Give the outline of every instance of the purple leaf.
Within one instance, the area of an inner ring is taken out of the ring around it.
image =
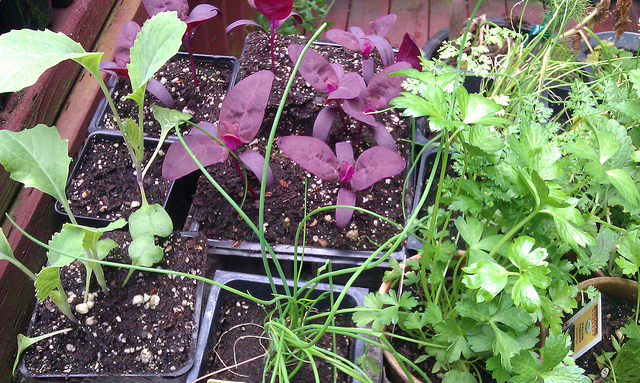
[[[324,107],[318,114],[314,122],[313,131],[313,137],[317,138],[325,142],[327,139],[334,120],[338,112],[338,108],[334,105],[330,105]]]
[[[100,63],[100,70],[124,79],[129,79],[128,70],[125,65],[125,67],[121,67],[113,61],[105,61]]]
[[[422,69],[420,58],[422,56],[422,52],[413,37],[409,34],[405,33],[403,40],[399,48],[396,58],[396,62],[407,62],[411,64],[412,68],[418,70]]]
[[[281,20],[287,18],[291,14],[293,7],[293,0],[253,0],[257,10],[268,18],[271,19]]]
[[[204,22],[214,17],[218,14],[219,10],[218,8],[212,5],[208,4],[200,4],[193,9],[186,20],[187,25],[187,29],[186,33],[194,30]]]
[[[340,45],[346,49],[356,52],[360,52],[362,44],[359,37],[352,33],[343,30],[337,29],[331,29],[326,32],[326,38],[331,41],[335,43]]]
[[[190,134],[184,137],[185,142],[196,157],[205,167],[226,160],[229,153],[227,149],[219,145],[217,141],[195,127],[191,130]],[[185,149],[180,141],[175,141],[168,149],[163,162],[162,173],[163,178],[170,180],[175,180],[199,169],[197,165]],[[207,123],[200,123],[200,127],[215,135],[217,128],[213,124]]]
[[[374,74],[374,59],[372,58],[367,58],[362,60],[362,64],[363,78],[365,83],[368,84]]]
[[[303,21],[301,16],[296,13],[291,13],[289,16],[284,19],[280,20],[279,19],[275,25],[275,30],[277,31],[288,19],[293,17],[296,22],[301,24]]]
[[[189,6],[187,0],[143,0],[144,7],[151,17],[158,13],[168,11],[176,11],[180,19],[184,20],[188,16]]]
[[[376,47],[379,53],[382,60],[384,66],[386,67],[390,65],[394,62],[394,55],[393,48],[389,42],[383,37],[376,35],[367,35],[365,38],[373,43]]]
[[[116,39],[114,47],[114,60],[119,67],[125,67],[130,61],[130,49],[133,47],[135,39],[141,28],[135,21],[130,21],[123,25]]]
[[[362,79],[358,74],[349,72],[350,73],[345,74],[342,80],[338,84],[338,88],[330,93],[327,99],[331,100],[336,99],[340,99],[344,100],[351,99],[358,97],[361,93],[361,83]]]
[[[263,156],[256,151],[252,150],[247,150],[238,156],[238,157],[247,168],[254,173],[258,180],[262,181],[262,176],[264,168],[264,164],[265,160]],[[267,169],[266,179],[265,180],[266,186],[268,186],[273,182],[274,178],[272,170],[269,165]]]
[[[197,124],[197,125],[205,131],[203,131],[197,128],[193,128],[188,135],[192,136],[196,136],[200,135],[209,137],[209,134],[216,137],[218,136],[218,126],[213,124],[209,122],[201,122]]]
[[[387,148],[396,153],[397,149],[393,137],[382,123],[377,122],[371,125],[367,125],[370,132],[376,142],[379,146]]]
[[[229,34],[232,29],[239,26],[247,25],[256,26],[266,34],[267,34],[266,30],[259,24],[256,22],[252,20],[241,19],[234,22],[230,24],[226,27],[225,32],[227,34]]]
[[[282,152],[303,168],[324,181],[337,182],[339,178],[340,163],[335,155],[326,143],[314,137],[302,136],[286,136],[278,139],[277,143]]]
[[[360,155],[355,164],[355,173],[351,180],[351,186],[355,191],[366,189],[382,179],[395,176],[404,170],[405,166],[405,160],[393,150],[381,146],[377,146],[366,150]]]
[[[378,18],[371,23],[368,33],[368,35],[376,35],[384,37],[388,34],[395,24],[397,20],[397,14],[389,14]]]
[[[360,27],[355,26],[349,28],[350,32],[360,39],[360,45],[361,47],[362,45],[362,41],[361,39],[365,37],[366,36],[364,32]]]
[[[386,68],[373,76],[367,87],[365,103],[376,110],[382,110],[390,107],[389,102],[394,98],[398,97],[403,90],[402,85],[406,78],[406,76],[388,76],[388,74],[404,69],[408,69],[411,65],[407,62],[398,62]]]
[[[304,79],[316,90],[321,93],[328,93],[327,83],[337,87],[338,81],[338,76],[329,62],[321,55],[312,49],[308,49],[302,59],[301,64],[299,67],[299,72]],[[288,46],[288,54],[294,63],[297,61],[304,47],[301,45],[293,44]]]
[[[340,188],[338,192],[336,205],[355,206],[356,200],[356,196],[354,192],[346,188]],[[352,217],[354,210],[347,208],[336,208],[336,224],[339,228],[343,228],[348,225]]]
[[[374,116],[369,114],[364,114],[365,106],[364,97],[359,97],[352,99],[344,101],[342,106],[345,113],[357,120],[368,125],[374,125],[377,123]]]
[[[353,149],[351,143],[347,142],[338,142],[335,147],[336,149],[336,155],[339,163],[346,162],[351,165],[355,165]]]
[[[171,95],[167,89],[160,82],[154,78],[151,78],[147,83],[146,90],[153,95],[165,106],[170,109],[174,109],[174,101]]]
[[[338,84],[342,80],[345,74],[344,72],[344,68],[341,64],[337,63],[332,63],[330,64],[336,74],[338,80]]]
[[[222,137],[226,135],[234,136],[244,143],[249,143],[254,139],[262,123],[269,97],[274,76],[271,71],[264,70],[255,73],[245,78],[239,82],[229,91],[222,104],[219,119],[219,136]]]

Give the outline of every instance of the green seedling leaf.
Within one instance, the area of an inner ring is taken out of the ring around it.
[[[610,182],[623,197],[632,207],[636,207],[640,201],[640,192],[639,192],[635,181],[631,177],[628,172],[621,169],[612,169],[606,171],[607,177]]]
[[[82,46],[61,32],[55,33],[49,30],[38,31],[27,29],[10,31],[0,36],[0,52],[6,52],[0,58],[0,72],[2,76],[0,80],[0,93],[17,91],[34,84],[41,75],[48,69],[67,59],[74,59],[84,65],[88,65],[94,75],[100,71],[96,69],[95,63],[100,61],[102,53],[87,53]]]
[[[23,183],[27,187],[33,187],[55,198],[63,204],[67,205],[65,190],[69,166],[71,159],[67,154],[68,140],[61,138],[56,128],[40,124],[33,128],[17,132],[5,130],[0,130],[0,162],[15,181]]]
[[[448,345],[447,349],[445,351],[445,355],[447,363],[452,363],[460,359],[460,357],[469,358],[472,354],[471,348],[465,337],[465,332],[466,328],[463,328],[461,323],[454,318],[447,318],[445,321],[437,323],[434,327],[436,334],[433,339],[437,342]]]
[[[155,236],[164,237],[168,236],[173,231],[173,226],[171,218],[163,207],[158,204],[149,205],[144,203],[140,208],[130,215],[129,222],[129,228],[132,238],[136,238],[148,234]]]
[[[442,383],[477,383],[477,380],[474,375],[467,371],[451,370],[446,372],[443,378]]]
[[[487,261],[482,261],[463,268],[463,271],[468,274],[463,277],[463,282],[469,289],[477,290],[477,302],[490,301],[499,293],[504,289],[507,283],[510,272],[500,265],[496,263]]]
[[[540,211],[544,213],[548,214],[552,217],[558,233],[562,239],[572,246],[579,247],[583,247],[588,245],[593,246],[596,244],[595,239],[589,234],[579,229],[575,225],[580,226],[584,224],[584,220],[580,214],[579,210],[572,206],[561,208],[548,206]]]
[[[596,135],[598,140],[598,144],[600,153],[599,158],[600,163],[603,164],[609,159],[613,157],[621,148],[621,144],[617,140],[615,136],[611,132],[595,130]]]
[[[101,236],[104,233],[120,229],[126,226],[126,220],[121,218],[109,224],[105,227],[99,228],[93,228],[80,225],[65,224],[69,226],[75,227],[81,230],[84,234],[82,245],[85,248],[92,248],[98,244]]]
[[[155,244],[155,239],[153,235],[149,234],[143,234],[132,241],[128,249],[128,253],[132,261],[132,265],[149,267],[162,260],[163,256],[164,256],[163,249]]]
[[[83,240],[85,235],[82,229],[76,226],[65,224],[60,232],[56,233],[49,242],[50,249],[48,250],[47,255],[49,261],[49,265],[53,267],[61,267],[69,264],[74,261],[74,258],[69,255],[78,256],[83,256],[84,254]]]
[[[502,237],[501,235],[492,235],[485,238],[482,238],[484,230],[484,224],[475,217],[468,217],[465,221],[464,217],[458,217],[454,222],[456,227],[468,246],[469,263],[471,264],[482,261],[489,261],[491,260],[488,254],[499,242]]]
[[[54,304],[74,323],[78,322],[73,314],[66,294],[63,288],[60,278],[60,268],[51,266],[44,268],[38,273],[37,278],[34,284],[36,289],[36,296],[38,300],[42,301],[49,297]]]
[[[28,348],[32,345],[36,343],[46,339],[57,335],[66,333],[72,330],[72,328],[67,328],[60,330],[55,331],[36,337],[30,338],[18,333],[17,337],[18,347],[16,358],[13,367],[13,374],[15,377],[17,367],[22,353]]]
[[[177,111],[177,110],[165,108],[154,104],[150,107],[152,108],[154,117],[161,127],[160,141],[163,141],[169,133],[174,127],[178,126],[183,123],[190,120],[192,116],[188,114]]]
[[[133,91],[135,93],[140,89],[145,86],[149,79],[172,57],[177,53],[182,43],[182,38],[186,30],[186,24],[178,18],[176,12],[163,12],[155,15],[146,21],[142,27],[135,40],[134,45],[130,51],[131,62],[127,66],[128,71]]]
[[[495,114],[501,110],[501,107],[494,101],[477,94],[468,94],[468,104],[466,107],[466,112],[462,117],[465,124],[481,124],[504,125],[512,123],[506,119],[496,117]]]
[[[131,119],[123,120],[122,129],[122,133],[128,148],[133,149],[138,163],[141,163],[143,158],[144,152],[144,138],[143,133],[136,122]]]
[[[23,264],[15,258],[11,247],[3,231],[0,228],[0,260],[6,260],[12,264],[17,267],[31,279],[34,281],[37,279],[36,275]]]
[[[621,268],[623,274],[631,276],[636,275],[640,269],[640,241],[637,229],[627,233],[620,242],[620,246],[618,250],[620,257],[616,257],[615,260],[616,264]]]

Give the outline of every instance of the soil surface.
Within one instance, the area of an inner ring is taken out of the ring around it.
[[[153,76],[163,84],[172,96],[175,102],[174,110],[193,115],[192,122],[208,121],[212,122],[217,121],[220,107],[232,80],[233,70],[232,62],[228,59],[208,60],[196,60],[196,70],[199,86],[195,86],[188,56],[179,56],[171,60]],[[137,121],[138,108],[133,100],[123,99],[131,93],[130,82],[122,79],[118,79],[112,93],[116,107],[121,118],[133,118]],[[154,118],[150,106],[156,104],[163,106],[154,96],[147,92],[145,96],[144,121],[144,131],[146,136],[159,138],[160,126]],[[113,130],[118,130],[114,116],[108,106],[97,127]],[[188,131],[189,127],[182,125],[182,129]]]
[[[265,307],[244,299],[233,297],[224,306],[224,315],[215,333],[210,335],[211,339],[218,339],[211,357],[209,361],[203,361],[203,367],[207,368],[200,371],[219,372],[211,377],[218,379],[254,383],[263,382],[262,378],[264,369],[265,353],[269,346],[263,326],[266,314],[276,307]],[[333,382],[334,371],[331,365],[321,360],[316,360],[316,366],[318,370],[321,382]],[[315,381],[312,368],[309,364],[305,364],[290,381],[295,382],[311,382]],[[338,355],[350,359],[350,339],[339,335],[336,342]],[[329,350],[333,349],[334,343],[328,333],[319,341],[318,346]],[[345,315],[336,315],[336,326],[353,326],[352,322]],[[339,373],[338,382],[343,382],[347,381],[345,373]],[[242,364],[235,368],[231,367],[237,364]],[[264,381],[270,381],[268,376]]]
[[[340,183],[327,183],[308,173],[284,156],[274,144],[270,164],[276,181],[266,190],[265,215],[266,238],[271,243],[294,244],[297,227],[306,213],[320,207],[335,205]],[[341,249],[364,250],[374,249],[398,232],[399,228],[379,218],[356,211],[350,224],[342,230],[335,226],[334,210],[326,210],[307,220],[306,244]],[[201,176],[185,230],[193,229],[194,222],[208,238],[221,240],[244,241],[256,241],[257,238],[236,212],[205,178]],[[293,134],[311,136],[315,117],[324,104],[324,95],[314,91],[298,74],[275,134],[275,140],[279,137]],[[414,192],[411,184],[403,194],[405,173],[383,180],[369,189],[358,192],[356,206],[370,210],[400,225],[404,224],[403,196],[409,207]],[[264,155],[276,108],[287,77],[280,72],[290,73],[291,61],[286,53],[286,47],[291,43],[305,44],[306,40],[298,36],[279,36],[276,45],[276,75],[270,100],[261,129],[256,139],[242,150],[256,150]],[[245,77],[257,70],[270,69],[269,53],[267,40],[259,34],[251,34],[240,62],[240,74]],[[400,154],[408,158],[410,151],[411,127],[409,122],[394,111],[377,114],[376,119],[384,124],[395,139]],[[208,168],[213,177],[236,202],[241,203],[245,190],[244,181],[237,174],[230,159],[225,162]],[[346,130],[340,119],[336,118],[327,143],[332,149],[340,141],[358,142],[359,125],[350,118],[346,120]],[[358,55],[334,46],[319,46],[316,51],[325,55],[332,62],[344,62],[346,71],[360,71],[360,63],[357,59]],[[354,147],[355,157],[376,143],[364,127],[359,145]],[[242,208],[254,222],[258,222],[258,201],[248,196]],[[259,184],[254,176],[250,175],[250,183],[255,190],[259,190]]]
[[[79,159],[80,163],[78,170],[71,177],[66,189],[67,196],[73,215],[110,220],[115,220],[119,218],[126,218],[141,205],[140,192],[131,158],[122,138],[113,138],[102,134],[90,141],[91,147],[86,151],[87,155]],[[147,172],[144,180],[145,192],[149,204],[157,203],[163,205],[172,182],[161,179],[161,167],[165,152],[161,149],[158,155]],[[143,167],[147,164],[155,148],[156,142],[150,142],[145,148]]]
[[[171,373],[185,367],[196,348],[192,333],[198,329],[195,319],[197,284],[193,279],[164,274],[134,272],[125,288],[121,286],[129,270],[121,268],[104,267],[105,277],[110,290],[107,297],[93,278],[90,289],[91,307],[86,314],[78,313],[74,308],[83,301],[85,269],[79,262],[75,262],[61,269],[62,282],[79,323],[75,325],[56,308],[48,299],[36,306],[35,321],[30,325],[28,336],[33,337],[59,329],[72,328],[70,332],[41,341],[27,350],[23,357],[30,374],[108,374],[141,373],[150,374]],[[184,238],[175,231],[170,237],[157,241],[165,250],[165,257],[157,266],[163,269],[179,271],[195,275],[203,275],[206,255],[206,241],[202,236],[192,239]],[[121,245],[111,252],[107,260],[130,263],[126,253],[126,247],[130,241],[129,233],[116,232],[107,234]]]

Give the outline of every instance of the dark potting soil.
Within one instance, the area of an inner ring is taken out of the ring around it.
[[[265,237],[270,243],[294,244],[296,231],[305,214],[319,207],[335,205],[339,184],[325,182],[305,171],[281,153],[274,144],[270,165],[274,173],[275,182],[265,191]],[[351,223],[342,229],[336,228],[334,210],[327,210],[314,216],[307,221],[306,244],[337,249],[366,250],[374,249],[400,231],[398,227],[368,214],[355,211]],[[199,228],[208,238],[220,240],[245,241],[258,241],[254,234],[230,205],[205,178],[201,177],[184,230],[189,230],[195,221],[199,223]],[[285,108],[276,131],[275,141],[279,137],[293,134],[312,136],[313,121],[324,103],[324,96],[314,91],[298,74],[296,80],[299,86],[290,92],[289,105]],[[413,194],[412,185],[403,193],[405,174],[401,174],[394,177],[380,181],[369,189],[357,192],[356,206],[370,210],[401,226],[404,222],[403,197],[409,204]],[[256,69],[270,69],[268,43],[261,36],[252,34],[248,38],[244,54],[240,61],[241,74],[246,75]],[[393,136],[400,153],[406,159],[410,153],[411,124],[393,110],[377,115],[376,119],[384,124]],[[213,177],[234,200],[240,204],[245,191],[244,181],[237,174],[230,159],[225,162],[208,168]],[[339,117],[335,119],[327,144],[332,148],[340,141],[357,142],[359,125],[347,117],[347,132]],[[256,139],[249,146],[249,150],[256,150],[264,155],[276,108],[273,104],[267,107],[264,121]],[[360,64],[353,65],[354,55],[340,47],[322,47],[319,52],[327,55],[330,62],[346,62],[345,70],[360,71]],[[299,36],[279,36],[278,43],[276,71],[286,68],[290,71],[291,61],[286,53],[286,46],[293,42],[303,44],[307,41]],[[258,201],[248,196],[242,208],[254,223],[258,223]],[[375,144],[366,127],[362,133],[360,145],[354,146],[355,157]],[[277,74],[274,83],[270,102],[277,102],[285,86],[277,83],[285,78]],[[255,191],[259,191],[260,186],[254,176],[250,175],[250,182]],[[303,243],[301,234],[299,243]]]
[[[585,370],[585,373],[594,379],[600,376],[603,366],[596,361],[596,357],[606,352],[610,352],[615,351],[611,338],[615,336],[618,341],[622,340],[617,338],[616,331],[626,325],[631,317],[635,314],[636,303],[628,300],[601,293],[602,307],[602,340],[592,348],[580,357],[576,359],[576,364]]]
[[[196,61],[196,70],[199,86],[195,86],[188,57],[178,57],[171,60],[153,76],[161,82],[173,97],[175,103],[174,110],[193,115],[191,121],[195,122],[206,121],[212,122],[217,121],[220,107],[229,86],[233,73],[233,67],[224,65],[220,62]],[[137,122],[138,108],[134,101],[123,98],[131,93],[131,86],[129,81],[118,79],[112,93],[119,115],[122,119],[133,118]],[[160,131],[160,125],[154,118],[150,106],[156,104],[163,106],[154,96],[147,92],[145,96],[144,121],[144,131],[146,136],[153,137],[159,137]],[[114,130],[118,129],[112,110],[108,107],[100,122],[103,128]],[[188,131],[188,126],[182,124],[181,129]]]
[[[80,168],[68,184],[66,191],[73,215],[112,220],[126,218],[141,205],[141,196],[134,168],[127,148],[123,141],[116,141],[100,136],[93,140],[93,146],[81,160]],[[144,182],[146,198],[150,204],[163,204],[171,185],[170,181],[165,180],[161,177],[162,163],[165,151],[161,149],[145,176]],[[143,166],[147,163],[156,147],[145,147]]]
[[[274,307],[265,307],[244,299],[233,297],[226,303],[220,323],[213,339],[219,339],[209,360],[202,363],[209,363],[205,371],[216,372],[211,378],[230,381],[240,381],[250,383],[257,383],[269,380],[269,374],[266,380],[262,379],[264,370],[265,354],[269,347],[264,328],[265,317]],[[322,360],[316,358],[315,363],[319,373],[320,382],[333,382],[334,372],[333,366]],[[316,382],[311,365],[305,364],[290,381],[295,382]],[[337,336],[336,345],[336,353],[345,358],[350,359],[350,339],[343,336]],[[316,345],[328,350],[333,350],[334,344],[330,334],[326,334]],[[352,326],[350,319],[344,315],[336,315],[336,326]],[[347,381],[345,373],[339,372],[338,383]]]
[[[85,269],[79,262],[75,262],[61,269],[62,282],[79,323],[75,325],[56,308],[48,299],[36,306],[35,322],[27,334],[32,337],[60,329],[73,328],[70,332],[43,340],[26,351],[23,358],[29,371],[33,374],[77,374],[170,373],[184,367],[196,346],[192,340],[196,326],[194,316],[197,282],[193,279],[165,274],[134,272],[125,288],[121,287],[129,269],[104,267],[106,281],[110,289],[107,297],[93,277],[90,290],[93,305],[86,314],[78,314],[73,308],[83,301]],[[203,237],[185,238],[174,232],[170,237],[157,241],[165,249],[165,257],[157,266],[163,269],[179,271],[195,275],[203,275],[206,255],[206,241]],[[131,238],[124,231],[107,234],[121,245],[110,253],[107,260],[130,263],[125,251]]]

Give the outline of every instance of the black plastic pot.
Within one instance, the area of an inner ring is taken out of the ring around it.
[[[192,337],[192,343],[196,346],[191,348],[187,363],[182,367],[174,371],[169,371],[158,373],[142,373],[131,372],[107,375],[98,373],[90,374],[57,373],[43,374],[33,374],[26,368],[22,360],[20,364],[20,372],[24,379],[20,382],[41,383],[85,383],[89,382],[110,383],[182,383],[191,382],[191,380],[187,380],[187,375],[196,361],[199,357],[201,348],[199,344],[196,343],[200,341],[199,331],[205,324],[201,322],[201,308],[203,305],[203,300],[204,282],[198,283],[196,300],[194,306],[194,319],[195,327]],[[35,309],[30,322],[29,328],[31,328],[37,319],[37,317]],[[124,349],[125,345],[117,346],[120,350]],[[43,304],[38,302],[36,307]]]
[[[221,309],[234,295],[216,286],[212,286],[202,320],[198,343],[197,356],[192,369],[187,378],[187,382],[192,382],[208,373],[205,369],[203,361],[209,360],[213,355],[213,351],[217,342],[215,338],[216,331],[223,314]],[[273,294],[267,277],[250,274],[223,271],[217,270],[213,280],[222,284],[248,293],[252,296],[261,299],[271,299]],[[362,288],[350,287],[345,298],[341,304],[340,308],[351,308],[364,304],[364,297],[368,290]],[[331,286],[320,283],[311,294],[309,299],[314,299],[324,292],[331,292],[335,295],[339,294],[343,288],[335,285]],[[351,360],[354,361],[365,352],[365,342],[357,339],[351,346]],[[329,307],[330,303],[328,298],[320,302],[319,310]],[[283,292],[281,280],[275,280],[279,293]],[[376,381],[380,381],[380,376],[372,378]],[[294,283],[288,280],[289,287]],[[372,356],[370,351],[367,356]],[[374,347],[370,347],[371,352]],[[380,353],[380,363],[382,362]]]
[[[172,183],[168,190],[167,195],[163,201],[155,201],[164,207],[172,218],[175,227],[182,227],[186,218],[191,201],[189,195],[189,191],[184,189],[183,185]],[[124,146],[124,139],[120,132],[108,131],[92,132],[88,137],[76,163],[69,175],[67,183],[67,190],[73,180],[80,171],[85,157],[92,149],[96,142],[103,140],[111,142],[115,144]],[[89,216],[79,213],[74,215],[79,223],[93,227],[103,227],[116,220],[116,218],[102,218],[95,216]],[[152,138],[145,138],[145,151],[153,151],[157,144],[158,139]],[[58,213],[67,221],[69,221],[69,217],[60,203],[56,201],[55,208]],[[166,150],[173,140],[166,140],[163,147]],[[93,196],[94,198],[98,199],[102,196]]]
[[[229,85],[227,91],[233,87],[237,81],[238,69],[238,58],[231,56],[209,55],[199,54],[193,54],[197,65],[198,62],[209,63],[215,63],[215,65],[223,68],[227,68],[231,70],[231,76],[229,80]],[[109,108],[108,102],[106,98],[103,98],[99,104],[93,116],[89,126],[89,132],[100,131],[114,131],[105,127],[103,121],[103,116]],[[112,92],[118,80],[114,75],[107,82],[108,89]],[[188,53],[184,52],[180,52],[175,56],[188,60]],[[147,134],[145,131],[145,137]]]

